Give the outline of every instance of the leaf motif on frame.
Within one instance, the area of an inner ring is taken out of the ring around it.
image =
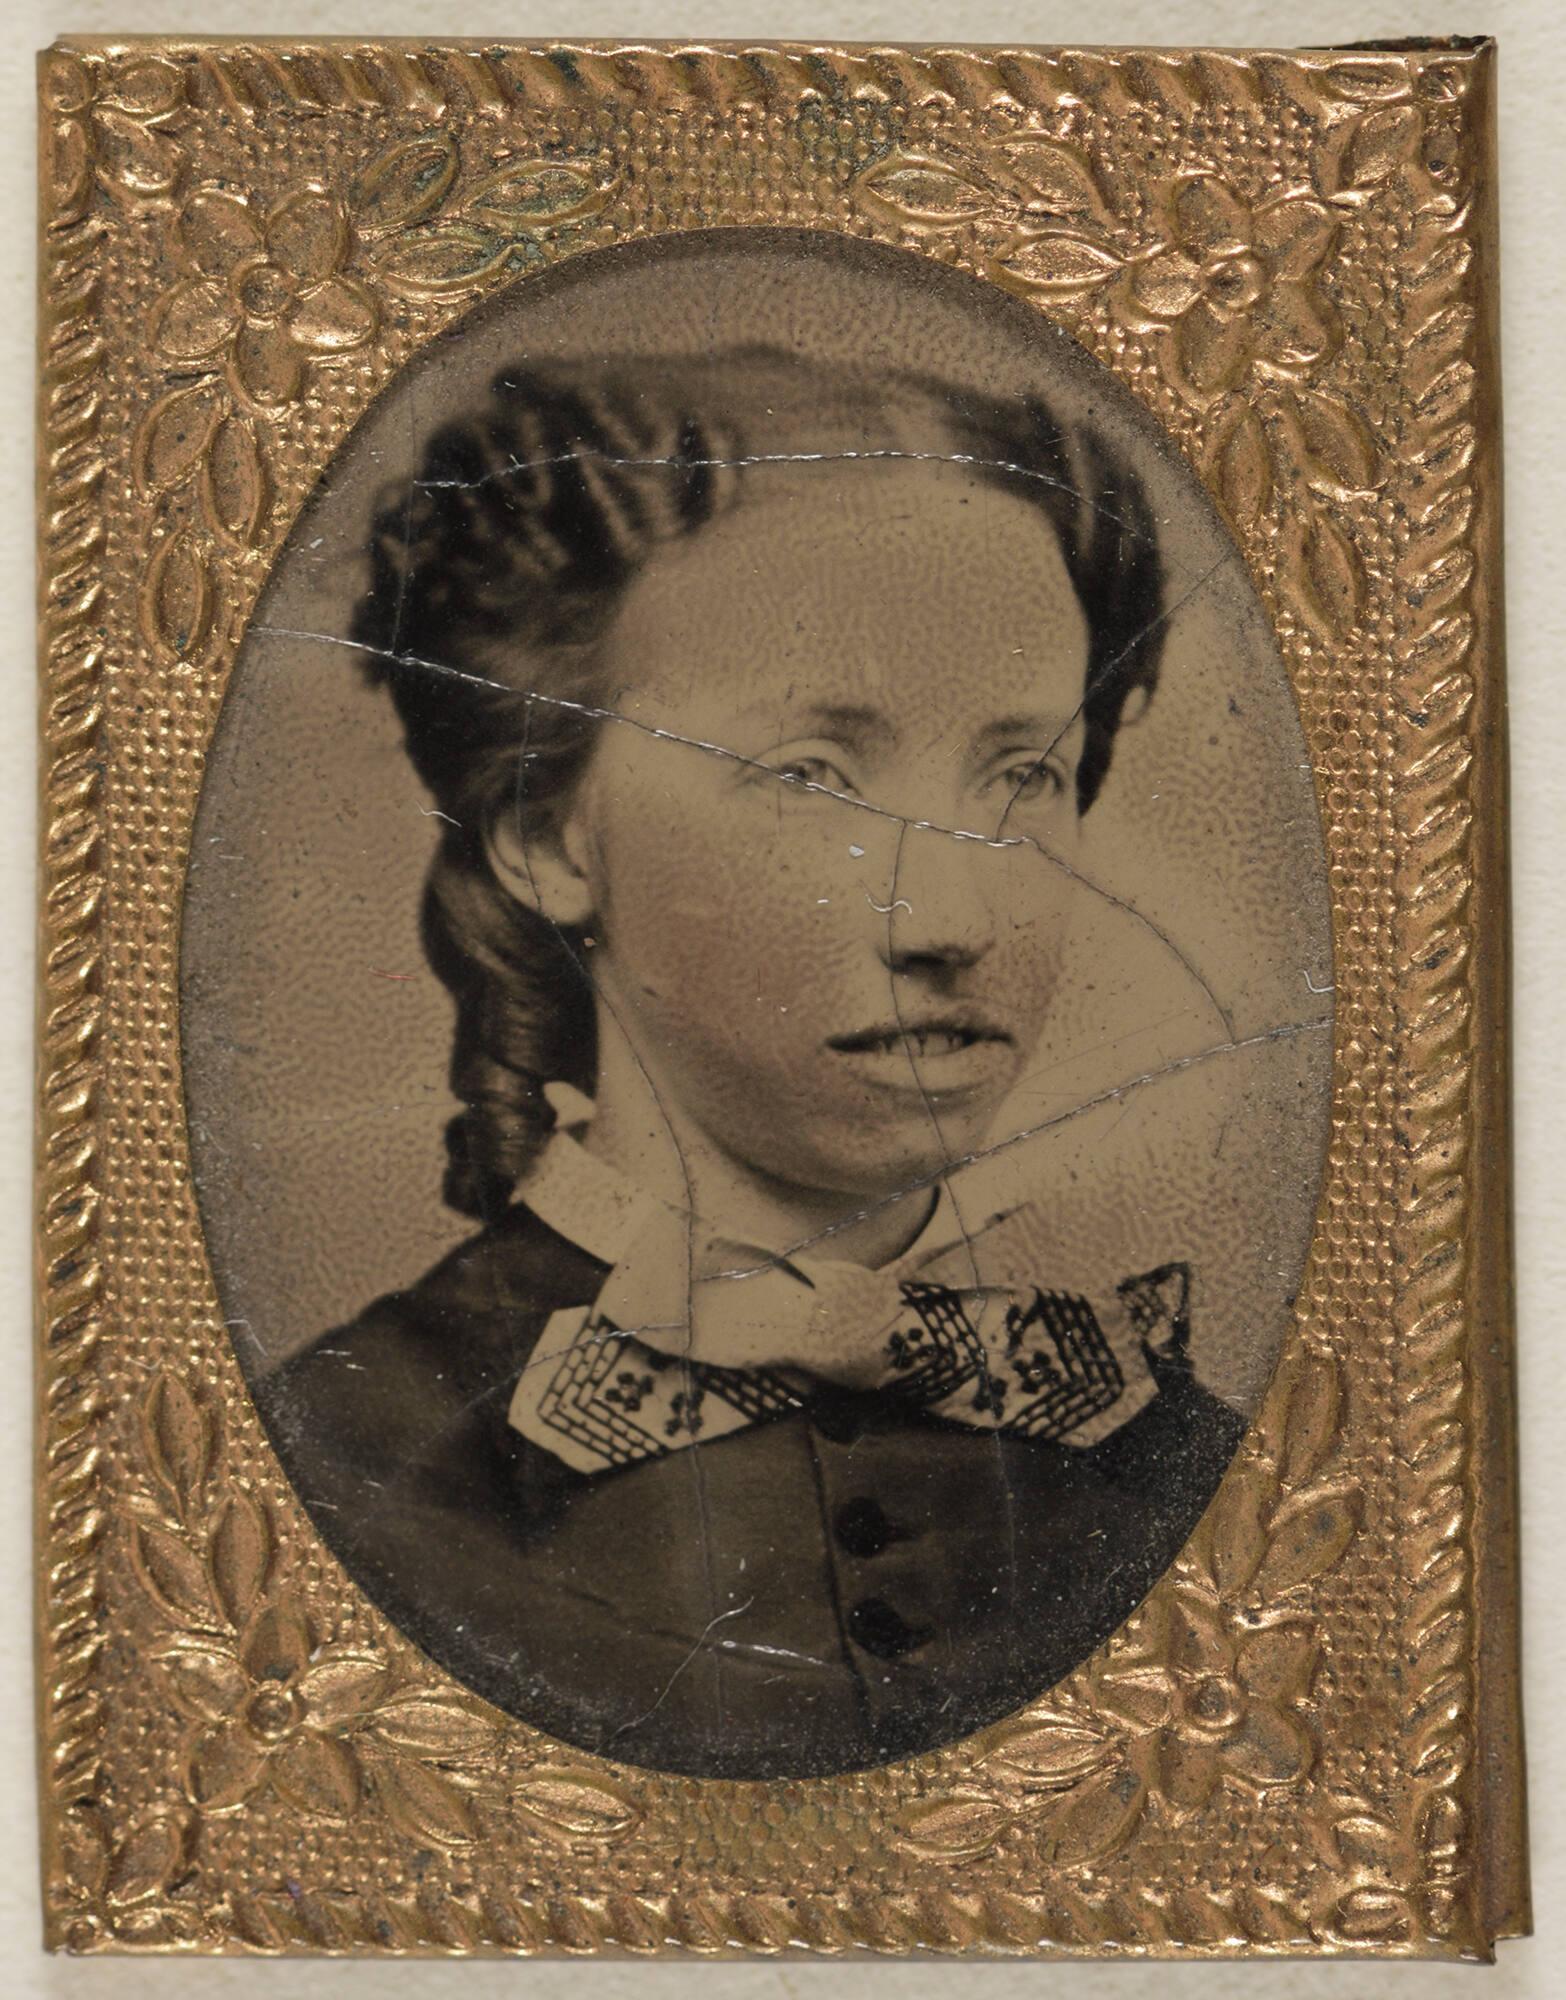
[[[74,116],[87,111],[93,100],[94,82],[81,58],[61,48],[55,48],[44,52],[39,64],[41,100],[52,112]]]
[[[217,424],[201,466],[201,490],[202,503],[213,526],[230,542],[240,547],[254,546],[268,508],[268,483],[253,421],[239,414],[231,412]]]
[[[1091,1777],[1051,1803],[1045,1819],[1046,1850],[1055,1865],[1074,1866],[1101,1858],[1125,1843],[1141,1817],[1147,1801],[1147,1787],[1141,1774],[1131,1763],[1119,1763]]]
[[[1255,1577],[1268,1548],[1268,1537],[1262,1514],[1253,1501],[1248,1506],[1231,1508],[1224,1524],[1215,1528],[1211,1545],[1211,1558],[1214,1581],[1218,1595],[1230,1603],[1246,1594]]]
[[[1032,204],[1060,214],[1086,216],[1109,227],[1114,220],[1085,156],[1077,147],[1039,135],[1025,135],[1009,141],[1002,150],[1012,178]]]
[[[1367,114],[1355,127],[1347,149],[1344,163],[1346,178],[1354,189],[1374,187],[1388,178],[1400,161],[1411,154],[1418,135],[1420,116],[1411,106],[1398,106]]]
[[[254,1500],[244,1492],[234,1492],[222,1503],[210,1536],[208,1557],[214,1594],[228,1621],[237,1629],[243,1627],[256,1607],[265,1580],[270,1556],[270,1534],[264,1514]]]
[[[514,246],[487,229],[468,223],[452,222],[389,238],[378,246],[372,258],[386,284],[415,298],[437,298],[463,292],[481,284],[504,268]]]
[[[1475,509],[1474,494],[1460,487],[1437,492],[1422,505],[1410,509],[1411,542],[1409,551],[1399,561],[1399,575],[1405,582],[1432,551],[1462,540],[1468,533]],[[1411,555],[1413,570],[1407,566]]]
[[[1203,97],[1214,110],[1238,109],[1248,112],[1260,111],[1264,101],[1264,94],[1253,65],[1244,57],[1220,50],[1195,50],[1190,59]]]
[[[104,1901],[112,1908],[124,1909],[152,1899],[165,1890],[179,1866],[183,1850],[183,1834],[175,1821],[161,1816],[149,1820],[133,1831],[111,1856],[104,1884]]]
[[[384,1754],[374,1759],[374,1785],[390,1820],[402,1831],[414,1839],[449,1846],[465,1846],[477,1838],[477,1825],[469,1800],[445,1776],[409,1758]]]
[[[268,1951],[279,1951],[290,1942],[289,1934],[260,1897],[237,1886],[230,1893],[230,1901],[237,1932],[241,1940]]]
[[[1253,406],[1241,402],[1219,432],[1213,457],[1220,500],[1234,525],[1242,529],[1255,525],[1271,502],[1273,487],[1272,461],[1265,431]]]
[[[44,177],[50,200],[56,211],[63,214],[76,209],[84,202],[91,183],[91,151],[86,125],[78,118],[55,119],[48,128],[44,161]]]
[[[137,1522],[132,1531],[132,1562],[139,1579],[150,1595],[180,1623],[206,1624],[211,1621],[213,1611],[203,1566],[184,1541],[167,1530],[145,1522]]]
[[[204,551],[191,531],[183,528],[167,538],[152,559],[143,594],[143,614],[148,636],[176,659],[185,659],[200,653],[213,623],[215,596]]]
[[[1331,93],[1351,102],[1383,104],[1406,98],[1412,93],[1407,65],[1398,59],[1366,57],[1338,61],[1318,73],[1319,80]]]
[[[625,1832],[639,1816],[634,1800],[598,1776],[566,1767],[539,1766],[525,1773],[512,1793],[513,1801],[553,1831],[574,1838],[612,1839]]]
[[[1088,290],[1105,283],[1121,269],[1121,259],[1086,239],[1063,233],[1052,233],[1031,239],[998,260],[998,269],[1014,282],[1030,290],[1066,296]]]
[[[991,1795],[961,1789],[916,1801],[900,1815],[899,1830],[906,1843],[932,1856],[953,1860],[974,1859],[989,1851],[1015,1820],[1011,1810]]]
[[[1073,1718],[1046,1714],[1034,1715],[1009,1732],[987,1753],[984,1761],[1038,1782],[1063,1785],[1073,1783],[1102,1764],[1111,1753],[1111,1738]]]
[[[1167,56],[1155,53],[1132,53],[1126,57],[1122,71],[1132,96],[1178,120],[1188,118],[1197,108],[1196,96],[1184,73],[1184,59],[1179,56]]]
[[[1436,620],[1410,650],[1408,662],[1423,674],[1449,675],[1462,664],[1471,649],[1474,635],[1474,620],[1466,613]]]
[[[1282,581],[1296,609],[1322,637],[1338,642],[1347,638],[1357,623],[1363,605],[1364,579],[1358,555],[1344,534],[1330,521],[1319,507],[1313,507],[1296,531],[1294,557],[1282,574]]]
[[[149,120],[162,116],[176,109],[184,98],[184,75],[178,63],[165,57],[143,56],[126,65],[115,69],[106,96],[111,103],[131,115]]]
[[[1473,579],[1475,564],[1472,552],[1466,548],[1454,548],[1430,563],[1410,585],[1408,593],[1410,600],[1427,618],[1451,606],[1465,593]]]
[[[1449,1793],[1437,1793],[1429,1798],[1420,1816],[1415,1835],[1417,1853],[1449,1861],[1456,1858],[1462,1848],[1468,1829],[1467,1816],[1461,1804]]]
[[[144,1396],[141,1408],[142,1443],[152,1471],[183,1508],[197,1495],[211,1467],[213,1441],[211,1422],[179,1376],[165,1369],[157,1375]]]
[[[1392,1826],[1369,1813],[1348,1814],[1333,1824],[1332,1831],[1333,1858],[1338,1866],[1353,1873],[1379,1876],[1388,1881],[1401,1880],[1418,1858],[1410,1853],[1408,1840]]]
[[[460,164],[456,140],[448,133],[433,133],[405,141],[381,156],[361,178],[352,205],[354,227],[362,237],[373,237],[424,222],[438,209],[452,188]]]
[[[151,200],[171,194],[179,177],[181,161],[177,145],[170,134],[149,125],[142,118],[100,102],[92,112],[97,141],[97,154],[105,178],[131,196]]]
[[[1335,638],[1346,638],[1357,623],[1364,601],[1364,576],[1361,562],[1350,540],[1319,512],[1308,527],[1304,545],[1307,578],[1323,620]]]
[[[1473,265],[1472,246],[1459,241],[1447,241],[1432,253],[1408,284],[1404,296],[1406,320],[1411,325],[1421,325],[1460,295]]]
[[[1244,1594],[1258,1568],[1268,1542],[1267,1521],[1280,1495],[1275,1476],[1264,1457],[1242,1461],[1243,1476],[1227,1475],[1180,1562],[1202,1598],[1232,1600]],[[1172,1599],[1168,1615],[1170,1631],[1183,1630],[1184,1614]]]
[[[1368,1887],[1352,1891],[1333,1906],[1334,1928],[1343,1938],[1355,1941],[1390,1940],[1406,1937],[1412,1929],[1407,1899],[1398,1891]]]
[[[100,1811],[96,1807],[77,1805],[63,1809],[57,1824],[56,1842],[67,1891],[94,1902],[102,1895],[110,1863],[108,1841]]]
[[[1272,1538],[1255,1580],[1255,1587],[1265,1601],[1313,1580],[1334,1568],[1359,1528],[1363,1502],[1358,1487],[1344,1486],[1302,1495],[1284,1505],[1274,1519]]]
[[[1331,1450],[1336,1440],[1341,1404],[1338,1364],[1332,1354],[1309,1348],[1298,1362],[1285,1407],[1285,1424],[1280,1468],[1285,1485],[1299,1487],[1314,1474]]]
[[[1376,448],[1362,419],[1341,400],[1316,389],[1300,388],[1293,392],[1288,405],[1307,481],[1318,489],[1340,494],[1367,491],[1380,484]]]
[[[967,176],[939,161],[911,155],[895,155],[871,168],[856,184],[856,197],[893,222],[927,228],[955,229],[994,212],[994,196]]]
[[[139,427],[132,448],[132,475],[140,492],[154,495],[174,489],[198,469],[221,413],[222,397],[215,379],[209,378],[176,388],[158,400]]]
[[[461,203],[462,213],[484,226],[520,234],[589,219],[606,205],[611,191],[580,166],[572,162],[537,159],[509,166],[481,182]]]
[[[1433,429],[1453,421],[1467,408],[1473,397],[1476,374],[1473,364],[1465,359],[1457,359],[1441,369],[1425,388],[1413,410],[1423,424]]]
[[[378,1706],[369,1723],[374,1736],[395,1747],[422,1756],[461,1756],[484,1748],[496,1735],[498,1724],[475,1703],[457,1697],[417,1691],[394,1696]]]

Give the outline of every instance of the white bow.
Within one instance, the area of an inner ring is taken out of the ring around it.
[[[980,1232],[964,1230],[950,1186],[940,1183],[926,1227],[902,1257],[875,1269],[809,1252],[778,1253],[712,1231],[636,1186],[575,1142],[563,1119],[521,1193],[542,1221],[612,1268],[593,1305],[553,1314],[517,1384],[508,1412],[512,1426],[580,1471],[597,1471],[719,1436],[797,1407],[815,1382],[888,1391],[957,1422],[1091,1444],[1128,1419],[1157,1392],[1142,1355],[1141,1333],[1121,1295],[1102,1302],[1003,1276],[990,1247],[1003,1216],[990,1216]]]

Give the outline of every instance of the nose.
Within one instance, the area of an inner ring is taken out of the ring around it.
[[[981,875],[988,852],[983,842],[967,839],[938,828],[909,826],[901,837],[892,885],[883,956],[892,971],[912,969],[922,965],[961,968],[977,963],[996,941],[994,913]]]

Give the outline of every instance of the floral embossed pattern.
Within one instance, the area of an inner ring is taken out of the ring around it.
[[[198,189],[186,200],[175,225],[179,251],[192,274],[165,296],[153,323],[154,348],[174,363],[198,362],[220,355],[232,389],[251,403],[265,408],[294,400],[303,388],[309,361],[359,349],[373,334],[377,316],[373,297],[358,283],[341,275],[350,241],[344,212],[322,189],[308,189],[281,201],[260,217],[244,202],[218,189]]]
[[[144,1586],[181,1629],[154,1653],[176,1706],[190,1721],[180,1750],[185,1798],[201,1813],[228,1813],[271,1791],[297,1812],[344,1822],[372,1795],[416,1837],[460,1847],[477,1833],[468,1799],[482,1756],[496,1744],[496,1720],[470,1698],[436,1693],[398,1676],[385,1652],[349,1643],[317,1643],[301,1606],[265,1593],[274,1556],[269,1518],[244,1491],[215,1494],[220,1428],[175,1377],[163,1374],[151,1386],[142,1412],[144,1445],[153,1479],[134,1531],[134,1560]]]
[[[1098,1681],[1105,1707],[1134,1725],[1156,1729],[1160,1735],[1157,1770],[1160,1791],[1176,1811],[1198,1811],[1208,1804],[1221,1779],[1259,1790],[1296,1781],[1308,1771],[1313,1754],[1310,1737],[1291,1710],[1307,1693],[1317,1650],[1313,1632],[1303,1623],[1287,1623],[1251,1631],[1236,1627],[1210,1603],[1179,1599],[1168,1613],[1171,1629],[1144,1640],[1150,1663],[1123,1665]]]
[[[1485,943],[1501,894],[1481,756],[1497,720],[1494,492],[1480,163],[1488,143],[1490,52],[1471,47],[1285,55],[639,49],[78,42],[44,65],[42,516],[46,762],[40,1124],[42,1707],[48,1937],[74,1949],[426,1952],[1045,1950],[1076,1954],[1482,1955],[1525,1918],[1515,1799],[1479,1782],[1477,1711],[1502,1743],[1515,1725],[1505,1688],[1478,1686],[1474,1567],[1497,1559],[1471,1456],[1505,1365],[1483,1301],[1504,1295],[1504,1233],[1470,1167],[1484,1087],[1472,1051],[1501,1031]],[[302,1514],[245,1394],[194,1218],[180,1082],[177,910],[201,765],[238,640],[283,538],[332,451],[396,370],[495,290],[593,245],[717,225],[833,229],[954,264],[1032,303],[1128,385],[1202,473],[1271,614],[1310,746],[1334,882],[1338,1048],[1328,1175],[1293,1341],[1242,1456],[1178,1565],[1101,1653],[1026,1710],[956,1748],[839,1780],[702,1785],[573,1755],[456,1689],[354,1590]]]
[[[1164,234],[1170,246],[1130,266],[1121,281],[1115,305],[1127,324],[1147,333],[1165,326],[1173,328],[1176,380],[1194,400],[1238,387],[1253,369],[1271,377],[1300,378],[1327,355],[1335,341],[1330,311],[1312,283],[1330,249],[1336,224],[1327,208],[1307,193],[1286,192],[1252,208],[1220,176],[1195,173],[1169,189]]]
[[[200,1725],[187,1751],[187,1788],[194,1804],[209,1812],[241,1805],[270,1781],[285,1800],[302,1810],[342,1819],[360,1802],[361,1780],[358,1763],[340,1739],[359,1722],[386,1672],[376,1657],[329,1649],[314,1658],[307,1628],[295,1611],[265,1614],[236,1649],[193,1641],[175,1642],[164,1655],[176,1696]]]
[[[95,185],[122,202],[156,202],[168,196],[178,181],[182,161],[177,133],[183,98],[183,79],[178,65],[154,54],[106,71],[58,50],[45,57],[42,80],[47,173],[52,197],[61,213],[82,214]]]

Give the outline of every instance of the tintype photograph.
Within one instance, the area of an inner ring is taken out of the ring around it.
[[[71,1952],[1484,1957],[1528,1924],[1516,1636],[1492,47],[1476,41],[1301,52],[69,38],[42,59],[39,453],[43,792],[38,1145],[38,1674],[46,1937]]]
[[[604,250],[498,304],[418,358],[338,453],[282,553],[240,654],[204,789],[186,898],[182,1004],[196,1181],[227,1321],[280,1458],[333,1554],[417,1643],[487,1699],[588,1750],[695,1776],[807,1776],[878,1763],[956,1740],[1047,1690],[1124,1621],[1182,1545],[1217,1488],[1289,1326],[1320,1185],[1330,1063],[1332,970],[1323,850],[1302,736],[1269,626],[1209,502],[1122,389],[1020,305],[900,252],[779,230]]]

